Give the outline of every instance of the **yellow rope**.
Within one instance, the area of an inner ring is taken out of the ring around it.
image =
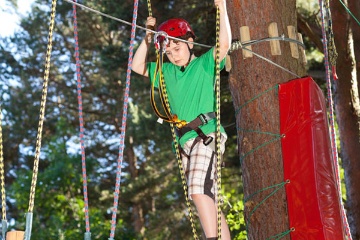
[[[190,202],[188,196],[188,189],[185,174],[185,172],[183,168],[181,156],[179,149],[179,144],[176,135],[175,129],[175,125],[177,126],[179,123],[176,115],[171,115],[170,106],[166,89],[166,86],[165,81],[161,72],[162,72],[162,64],[160,64],[160,81],[159,88],[161,92],[159,93],[162,95],[164,102],[166,111],[168,111],[170,115],[169,117],[172,118],[170,123],[172,136],[176,153],[176,157],[178,162],[178,166],[180,171],[181,179],[183,187],[186,203],[189,213],[189,219],[191,224],[193,235],[195,240],[199,239],[197,235],[195,224]],[[181,125],[181,121],[179,119],[180,123]],[[164,53],[159,53],[162,54]]]
[[[6,220],[6,203],[5,186],[5,177],[4,166],[3,149],[3,145],[2,126],[2,110],[0,105],[0,166],[1,184],[1,191],[2,209],[2,220]]]
[[[176,127],[180,128],[186,125],[188,123],[184,120],[179,120],[176,114],[171,114],[170,103],[169,105],[167,95],[165,83],[162,72],[161,67],[163,63],[162,59],[164,57],[159,55],[164,53],[159,53],[159,51],[157,51],[157,55],[156,70],[155,70],[153,78],[154,80],[151,85],[150,96],[151,94],[151,104],[154,111],[157,116],[161,119],[167,122],[175,124]],[[161,114],[156,105],[155,100],[155,79],[156,79],[159,74],[159,94],[163,109],[165,111],[165,115]]]
[[[30,193],[29,205],[28,212],[33,212],[36,186],[38,171],[40,153],[41,145],[42,133],[44,118],[45,109],[47,93],[47,89],[50,69],[50,62],[52,47],[52,38],[55,20],[56,6],[56,0],[52,0],[51,16],[49,29],[47,49],[45,63],[45,67],[43,87],[42,96],[40,107],[40,112],[38,128],[36,146],[34,162],[32,179]]]
[[[219,202],[221,187],[221,154],[222,156],[220,145],[221,136],[220,127],[220,55],[220,45],[219,41],[220,27],[220,16],[219,7],[217,7],[216,18],[216,52],[215,56],[216,72],[215,86],[216,96],[216,148],[216,154],[217,176],[216,174],[217,180],[217,194],[216,198],[217,208],[217,217],[218,235],[218,239],[221,239],[221,205]]]
[[[153,15],[152,12],[151,0],[147,0],[148,10],[149,16],[152,16]]]

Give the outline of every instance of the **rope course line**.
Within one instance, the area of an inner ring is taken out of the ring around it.
[[[292,228],[284,232],[273,236],[266,239],[267,240],[273,239],[278,240],[279,240],[288,235],[292,232],[295,231],[295,228]]]
[[[278,85],[276,85],[266,90],[259,94],[247,101],[245,103],[238,107],[239,108],[235,110],[235,118],[236,116],[243,107],[244,107],[255,100],[260,97],[266,93],[276,89],[277,91],[278,89]]]
[[[251,217],[260,206],[265,203],[267,199],[268,199],[276,193],[281,189],[285,187],[286,184],[290,183],[290,180],[286,180],[286,181],[266,187],[257,191],[246,198],[244,198],[244,206],[245,206],[247,202],[255,196],[265,191],[271,189],[275,189],[267,195],[256,205],[254,207],[249,213],[249,216],[246,217],[248,224],[246,224],[246,231],[248,231],[248,230],[251,225],[250,226],[251,220],[250,222]],[[276,237],[278,236],[284,236],[290,234],[291,231],[288,231],[288,230],[284,232],[273,236],[266,239],[273,239],[271,238],[281,239]]]
[[[259,43],[267,41],[281,40],[284,41],[291,42],[295,43],[304,48],[305,48],[305,46],[301,41],[294,39],[290,38],[286,38],[283,34],[281,37],[268,37],[256,40],[254,40],[246,41],[242,42],[238,40],[233,42],[230,48],[229,53],[230,53],[241,48]]]
[[[343,6],[345,9],[349,14],[358,24],[360,27],[360,22],[356,17],[350,10],[342,0],[339,0],[339,1]]]
[[[278,40],[293,42],[305,48],[304,44],[299,41],[294,39],[286,38],[282,36],[283,37],[271,37],[265,38],[258,40],[253,40],[241,43],[237,41],[237,42],[233,43],[231,47],[231,52],[240,48],[241,48],[252,53],[256,56],[266,61],[287,72],[297,77],[299,77],[298,75],[268,59],[246,48],[246,46],[265,41]],[[81,8],[114,20],[122,23],[127,25],[131,25],[131,23],[129,22],[112,16],[96,10],[86,6],[78,3],[72,2],[72,0],[65,0],[66,2],[77,5]],[[189,43],[202,47],[210,48],[213,46],[198,43],[196,42],[191,42],[181,39],[168,36],[169,39],[175,40],[187,43]],[[151,32],[154,34],[158,33],[157,32],[151,29],[137,25],[136,24],[136,28]],[[151,3],[150,5],[147,6],[151,6]],[[151,13],[152,15],[152,12],[148,12]]]
[[[38,127],[36,143],[35,155],[34,160],[33,172],[30,191],[29,204],[28,212],[26,214],[26,224],[24,240],[30,240],[31,236],[32,225],[34,202],[35,198],[35,194],[38,172],[40,154],[42,135],[46,103],[47,92],[48,86],[49,76],[51,63],[50,63],[52,48],[52,39],[55,21],[56,7],[57,0],[52,0],[51,13],[49,26],[49,30],[47,48],[46,56],[45,61],[45,66],[43,86],[42,95],[40,106],[40,113]]]
[[[221,204],[219,204],[221,188],[221,160],[222,162],[221,155],[222,155],[220,147],[221,141],[221,134],[220,129],[221,125],[220,118],[220,99],[221,101],[220,94],[220,39],[220,14],[219,7],[217,7],[216,16],[216,45],[215,60],[216,72],[215,81],[216,115],[216,169],[217,191],[216,197],[217,211],[217,219],[218,239],[221,239]]]
[[[5,181],[5,173],[4,169],[5,169],[4,165],[3,144],[2,125],[2,108],[0,103],[0,168],[1,188],[1,193],[2,213],[2,237],[4,240],[6,235],[7,229],[7,225],[6,206],[6,200]]]
[[[81,69],[81,65],[79,53],[78,33],[77,20],[77,16],[76,5],[73,5],[73,22],[75,45],[75,55],[76,65],[77,87],[77,91],[78,95],[77,97],[78,101],[79,127],[79,133],[81,153],[82,170],[83,188],[84,205],[85,211],[85,227],[86,231],[84,234],[84,240],[91,240],[90,222],[89,217],[89,210],[88,195],[87,184],[86,161],[85,149],[84,138],[85,134],[84,121],[82,107],[82,98]],[[72,0],[75,2],[78,0]]]
[[[112,16],[96,10],[81,4],[73,2],[70,0],[63,0],[69,3],[74,4],[84,9],[92,12],[103,16],[111,19],[122,23],[127,25],[131,25],[133,24],[129,22]],[[158,32],[155,31],[138,25],[135,25],[136,27],[137,28],[154,33],[154,34]],[[190,42],[185,40],[176,38],[169,36],[167,37],[170,39],[171,39],[188,43],[190,43]],[[191,42],[192,44],[204,47],[206,47],[210,48],[211,46],[206,45],[194,42]]]
[[[300,76],[293,72],[280,65],[265,57],[259,54],[258,54],[251,50],[245,47],[240,48],[242,49],[250,52],[261,59],[279,68],[290,74],[296,76],[294,77],[300,78]]]
[[[332,85],[330,75],[329,59],[328,52],[328,44],[326,32],[325,27],[325,16],[324,11],[325,13],[324,7],[329,6],[328,2],[323,4],[323,0],[319,0],[320,11],[321,15],[321,21],[323,41],[325,69],[326,77],[327,92],[328,100],[329,117],[330,129],[330,136],[334,165],[337,166],[335,173],[337,181],[337,186],[339,194],[339,202],[341,206],[341,212],[343,223],[345,229],[344,230],[349,240],[353,239],[352,238],[350,231],[341,197],[341,185],[339,173],[339,165],[338,154],[336,144],[336,135],[334,119],[334,110],[332,94]],[[331,20],[329,17],[328,21],[331,22]],[[327,1],[329,0],[324,0]],[[328,10],[329,13],[329,9]]]
[[[138,0],[134,0],[133,16],[132,20],[131,29],[131,35],[129,51],[128,59],[128,63],[126,75],[126,81],[124,94],[123,109],[121,129],[120,139],[119,152],[117,163],[116,183],[115,187],[114,196],[114,201],[112,209],[112,215],[110,236],[109,240],[114,240],[116,225],[116,221],[118,206],[119,197],[120,191],[121,177],[123,161],[123,154],[125,146],[125,138],[127,119],[128,106],[129,100],[129,96],[131,80],[131,69],[133,58],[134,46],[136,34],[136,23],[138,14]]]
[[[256,130],[247,129],[243,129],[237,126],[236,127],[237,131],[253,132],[254,133],[270,135],[275,137],[254,148],[248,152],[240,156],[240,165],[242,165],[243,160],[249,155],[261,148],[276,141],[280,140],[283,136],[279,134],[275,133],[267,132]],[[267,93],[274,90],[278,90],[278,85],[276,85],[266,90],[247,101],[236,109],[235,112],[235,116],[239,113],[241,109],[257,99]]]

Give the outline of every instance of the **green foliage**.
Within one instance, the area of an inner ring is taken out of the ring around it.
[[[242,240],[246,239],[246,232],[244,216],[243,212],[244,210],[243,197],[243,193],[239,194],[237,190],[235,189],[231,189],[231,190],[226,192],[224,198],[228,201],[233,203],[231,205],[229,202],[229,208],[226,217],[232,236],[233,236],[232,239],[238,240]]]

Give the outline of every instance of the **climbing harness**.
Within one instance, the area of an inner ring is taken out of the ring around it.
[[[213,138],[213,137],[205,135],[200,128],[200,126],[207,124],[209,121],[217,117],[215,112],[208,112],[210,113],[201,114],[196,118],[182,127],[177,129],[177,131],[179,138],[180,138],[188,132],[192,130],[194,130],[203,141],[203,144],[206,146],[210,144],[212,142]]]

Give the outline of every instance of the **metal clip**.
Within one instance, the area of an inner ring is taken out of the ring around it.
[[[203,114],[200,114],[198,117],[201,121],[203,125],[208,123],[207,117]]]
[[[206,146],[210,144],[213,140],[213,137],[209,136],[207,136],[206,139],[203,140],[203,144]]]
[[[167,33],[163,31],[158,31],[154,36],[154,42],[156,49],[160,50],[161,48],[162,50],[162,51],[164,54],[166,50],[166,46],[167,46],[169,42],[168,35]]]

